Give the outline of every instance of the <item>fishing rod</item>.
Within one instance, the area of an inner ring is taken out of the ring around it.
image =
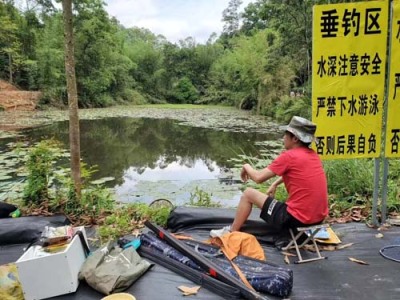
[[[149,221],[145,221],[144,225],[153,231],[161,239],[165,241],[177,250],[191,259],[207,272],[213,277],[223,282],[239,289],[241,293],[246,299],[251,300],[270,300],[267,296],[262,295],[246,286],[243,282],[228,274],[220,267],[206,258],[199,254],[195,252],[188,246],[176,238],[171,234],[167,231],[160,227],[154,224]]]

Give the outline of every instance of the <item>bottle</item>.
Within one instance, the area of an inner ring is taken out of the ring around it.
[[[19,209],[17,209],[11,213],[10,212],[10,216],[13,218],[16,218],[21,216],[21,213]]]

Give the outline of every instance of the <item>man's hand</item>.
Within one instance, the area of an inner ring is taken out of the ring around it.
[[[247,182],[249,178],[249,176],[246,170],[246,167],[244,167],[248,164],[244,164],[246,165],[243,165],[240,176],[242,181],[245,182]]]
[[[278,178],[275,182],[274,181],[268,189],[266,193],[268,196],[275,197],[276,190],[278,186],[282,183],[283,183],[283,180],[281,176],[280,178]]]
[[[276,189],[277,189],[277,185],[273,184],[272,184],[268,189],[266,193],[269,196],[274,198],[275,197]]]
[[[257,183],[261,183],[269,179],[270,178],[275,176],[275,172],[274,174],[270,169],[266,168],[265,168],[260,171],[254,169],[251,165],[247,163],[243,165],[240,176],[243,182],[247,182],[250,179]]]

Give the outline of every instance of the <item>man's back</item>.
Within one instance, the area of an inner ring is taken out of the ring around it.
[[[328,215],[328,206],[327,183],[321,160],[313,150],[306,147],[299,147],[282,152],[283,153],[267,167],[276,174],[282,177],[283,181],[288,192],[289,196],[286,202],[288,206],[288,212],[300,221],[306,224],[311,224],[322,221]]]

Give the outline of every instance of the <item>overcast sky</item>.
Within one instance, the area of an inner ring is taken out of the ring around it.
[[[194,37],[197,43],[205,43],[209,37],[214,32],[220,34],[223,28],[222,17],[223,10],[228,7],[229,0],[104,0],[108,4],[105,8],[108,12],[110,16],[116,17],[122,25],[128,28],[136,26],[146,28],[155,34],[162,34],[171,42],[176,42],[189,36]],[[255,0],[243,0],[241,10],[251,2]]]

